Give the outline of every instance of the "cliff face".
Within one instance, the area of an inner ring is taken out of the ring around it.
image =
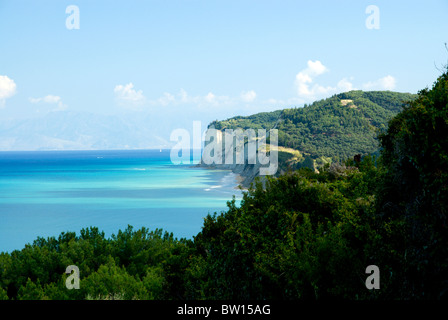
[[[268,174],[269,168],[273,171],[276,167],[276,160],[268,163],[265,163],[272,158],[267,156],[264,151],[266,147],[260,146],[260,138],[248,137],[245,141],[244,139],[238,143],[235,133],[230,133],[217,130],[212,126],[207,129],[206,136],[213,137],[210,142],[206,140],[201,160],[198,166],[224,170],[230,170],[241,177],[241,186],[245,188],[249,187],[256,177],[262,177]]]

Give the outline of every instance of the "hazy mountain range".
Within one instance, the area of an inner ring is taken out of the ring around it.
[[[150,115],[135,114],[131,115],[103,115],[87,113],[79,113],[68,111],[52,112],[38,118],[16,120],[0,120],[0,151],[29,150],[83,150],[157,148],[166,148],[174,145],[169,140],[172,128],[158,119],[152,119]]]

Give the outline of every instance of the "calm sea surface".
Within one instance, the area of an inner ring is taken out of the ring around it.
[[[234,194],[237,200],[241,200],[241,191],[235,189],[237,184],[235,175],[229,171],[213,170],[184,165],[175,165],[170,162],[170,150],[135,150],[131,151],[56,151],[34,152],[0,152],[0,251],[10,251],[23,248],[26,243],[31,243],[39,236],[43,237],[56,236],[65,231],[73,231],[77,233],[83,228],[94,226],[105,232],[107,237],[131,225],[136,229],[144,226],[152,230],[159,228],[172,233],[178,238],[184,237],[190,238],[200,232],[204,216],[210,213],[226,210],[226,203]]]

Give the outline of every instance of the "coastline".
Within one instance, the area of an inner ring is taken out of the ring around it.
[[[243,185],[243,183],[245,179],[238,173],[236,173],[232,171],[235,175],[235,179],[237,183],[237,186],[235,186],[235,189],[244,190],[242,191],[246,191],[249,189]]]
[[[246,191],[248,190],[247,181],[247,177],[238,172],[235,172],[235,170],[228,168],[219,168],[215,165],[207,165],[202,163],[198,163],[190,168],[201,168],[209,170],[221,170],[228,171],[234,175],[235,182],[236,184],[233,188],[233,189]]]

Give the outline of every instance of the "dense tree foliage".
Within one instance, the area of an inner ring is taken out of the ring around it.
[[[79,236],[74,233],[63,233],[57,238],[51,237],[47,239],[39,238],[31,245],[27,245],[24,249],[0,256],[0,297],[8,297],[12,299],[151,299],[178,298],[182,296],[178,285],[183,277],[182,273],[186,268],[186,257],[191,249],[191,241],[174,239],[172,234],[164,233],[159,228],[152,232],[145,228],[135,230],[131,226],[108,239],[96,228],[82,229]],[[80,271],[81,281],[79,290],[67,290],[65,268],[70,265],[76,265]]]
[[[395,263],[401,266],[400,279],[404,298],[437,298],[442,295],[448,295],[448,135],[448,75],[446,71],[430,89],[421,90],[417,99],[407,104],[402,112],[391,120],[387,132],[381,135],[382,155],[385,171],[382,191],[379,195],[378,210],[386,218],[401,226],[401,243],[395,248],[400,254]],[[398,232],[391,240],[393,244],[396,240]]]
[[[367,158],[361,165],[362,169],[341,166],[338,171],[335,167],[327,167],[326,171],[317,174],[308,169],[303,169],[275,178],[268,179],[267,184],[258,183],[246,193],[240,207],[236,207],[233,202],[229,204],[229,210],[225,213],[213,216],[208,216],[204,223],[203,231],[196,237],[195,243],[202,260],[202,283],[205,297],[221,299],[295,299],[299,298],[320,299],[329,297],[358,298],[367,298],[371,294],[365,288],[365,267],[370,264],[367,243],[371,243],[375,235],[369,226],[374,218],[372,208],[376,169],[371,158]]]
[[[442,299],[448,296],[448,229],[447,225],[448,193],[448,137],[443,133],[448,132],[448,73],[444,73],[430,89],[421,90],[416,100],[413,95],[402,111],[395,116],[379,137],[381,151],[379,155],[366,155],[359,159],[324,164],[319,172],[304,168],[289,171],[278,177],[267,178],[263,183],[256,180],[244,195],[240,206],[233,200],[228,202],[228,211],[206,216],[201,232],[191,240],[173,238],[172,234],[129,227],[107,239],[97,228],[82,229],[79,235],[72,232],[62,233],[58,238],[38,239],[21,250],[0,254],[0,299],[322,299],[384,299]],[[317,137],[320,132],[330,133],[347,116],[339,130],[343,133],[347,124],[353,135],[364,131],[355,121],[366,121],[378,127],[385,118],[400,110],[402,97],[392,93],[355,91],[336,96],[303,109],[263,114],[259,124],[276,124],[281,113],[282,125],[311,131]],[[78,265],[81,278],[79,290],[68,290],[65,286],[66,279],[65,268],[70,265]],[[381,271],[381,290],[366,289],[366,268],[375,264]],[[318,120],[313,118],[320,113],[323,118],[320,127],[313,127]],[[368,104],[382,105],[382,112],[377,112]],[[351,102],[358,108],[349,108]],[[294,137],[292,129],[287,135]]]
[[[220,130],[241,128],[270,129],[276,125],[279,135],[279,145],[284,147],[293,148],[314,159],[322,157],[329,157],[337,161],[349,158],[356,154],[369,154],[378,151],[377,131],[386,129],[388,121],[401,110],[404,102],[415,99],[416,95],[386,91],[351,91],[333,96],[327,99],[317,101],[310,105],[298,108],[280,110],[273,112],[261,113],[247,117],[236,117],[223,121],[215,121],[211,125]]]

